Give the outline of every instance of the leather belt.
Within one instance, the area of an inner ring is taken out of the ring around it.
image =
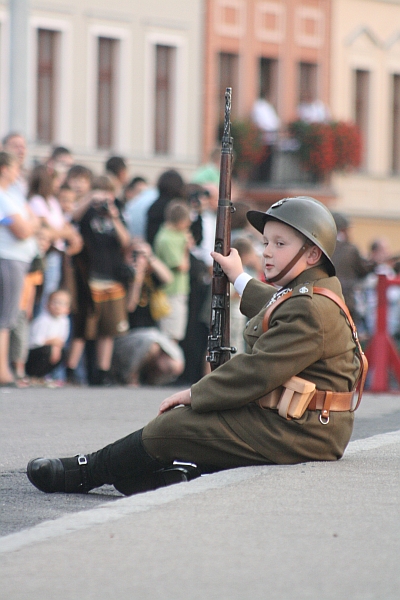
[[[340,412],[348,411],[352,410],[353,399],[355,392],[328,392],[317,390],[311,400],[307,407],[307,410],[322,410],[324,407],[325,401],[328,394],[330,395],[329,411]]]

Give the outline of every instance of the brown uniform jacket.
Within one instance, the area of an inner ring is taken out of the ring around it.
[[[320,424],[318,411],[307,411],[301,419],[288,421],[269,409],[260,409],[254,401],[282,384],[295,374],[315,383],[318,389],[341,392],[350,391],[354,388],[360,366],[350,328],[338,306],[328,298],[312,293],[313,284],[327,288],[342,297],[340,283],[336,277],[329,277],[321,267],[315,267],[302,273],[286,287],[294,290],[292,297],[284,302],[272,313],[268,331],[263,332],[262,321],[268,304],[277,289],[252,279],[247,285],[242,296],[241,311],[249,318],[244,335],[250,349],[249,353],[239,354],[192,386],[192,409],[197,412],[217,411],[231,428],[243,441],[262,454],[272,462],[285,463],[306,460],[333,460],[341,457],[350,438],[353,422],[353,412],[331,413],[330,424],[324,425]]]

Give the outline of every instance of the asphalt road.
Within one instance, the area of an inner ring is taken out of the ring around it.
[[[233,470],[204,477],[192,482],[125,499],[108,485],[87,495],[42,494],[28,482],[25,472],[27,460],[39,456],[66,456],[93,451],[140,427],[155,415],[161,399],[176,390],[169,388],[109,389],[79,388],[11,390],[0,388],[0,469],[1,501],[0,543],[2,588],[7,600],[53,598],[133,598],[246,600],[250,599],[351,598],[388,600],[400,598],[400,575],[396,564],[400,546],[399,491],[400,432],[400,412],[400,395],[366,395],[357,414],[353,436],[344,460],[334,463],[311,463],[286,467],[262,467]],[[82,572],[82,564],[88,560],[88,572]],[[51,572],[41,572],[45,565],[51,565]]]

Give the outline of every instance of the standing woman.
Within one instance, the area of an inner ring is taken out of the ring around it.
[[[34,215],[25,199],[21,196],[14,195],[9,189],[16,180],[19,174],[19,166],[16,158],[12,155],[5,152],[0,152],[0,386],[9,385],[14,385],[14,378],[9,365],[9,344],[10,330],[15,326],[19,311],[19,301],[25,274],[32,260],[38,251],[34,235],[39,225],[38,219]]]
[[[40,304],[40,313],[46,308],[49,295],[59,288],[62,278],[63,256],[65,252],[72,255],[82,250],[81,238],[71,224],[67,222],[60,205],[54,194],[54,177],[44,165],[39,165],[33,169],[30,177],[28,197],[31,209],[35,214],[51,231],[52,245],[46,256],[43,289]]]

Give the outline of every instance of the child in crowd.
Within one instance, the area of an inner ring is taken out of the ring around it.
[[[77,199],[77,194],[75,190],[66,182],[60,187],[57,197],[63,213],[65,219],[69,222],[71,222],[73,213]]]
[[[73,165],[69,170],[66,177],[66,182],[70,187],[76,194],[76,200],[78,204],[85,196],[90,190],[92,185],[93,175],[92,171],[88,168],[82,165]]]
[[[190,286],[189,271],[190,267],[189,250],[193,242],[189,230],[191,223],[189,206],[184,201],[172,201],[167,207],[165,213],[166,220],[156,235],[154,242],[155,253],[169,268],[173,274],[173,281],[165,286],[164,290],[168,297],[171,309],[171,313],[159,321],[160,329],[172,339],[179,341],[184,339],[186,331],[188,308],[189,284]]]
[[[26,365],[26,373],[30,376],[40,378],[50,373],[56,366],[60,364],[64,357],[64,349],[69,335],[70,325],[68,317],[71,300],[70,295],[67,291],[59,289],[51,293],[48,299],[47,311],[39,315],[32,323],[30,331],[29,348],[30,348],[28,358]]]

